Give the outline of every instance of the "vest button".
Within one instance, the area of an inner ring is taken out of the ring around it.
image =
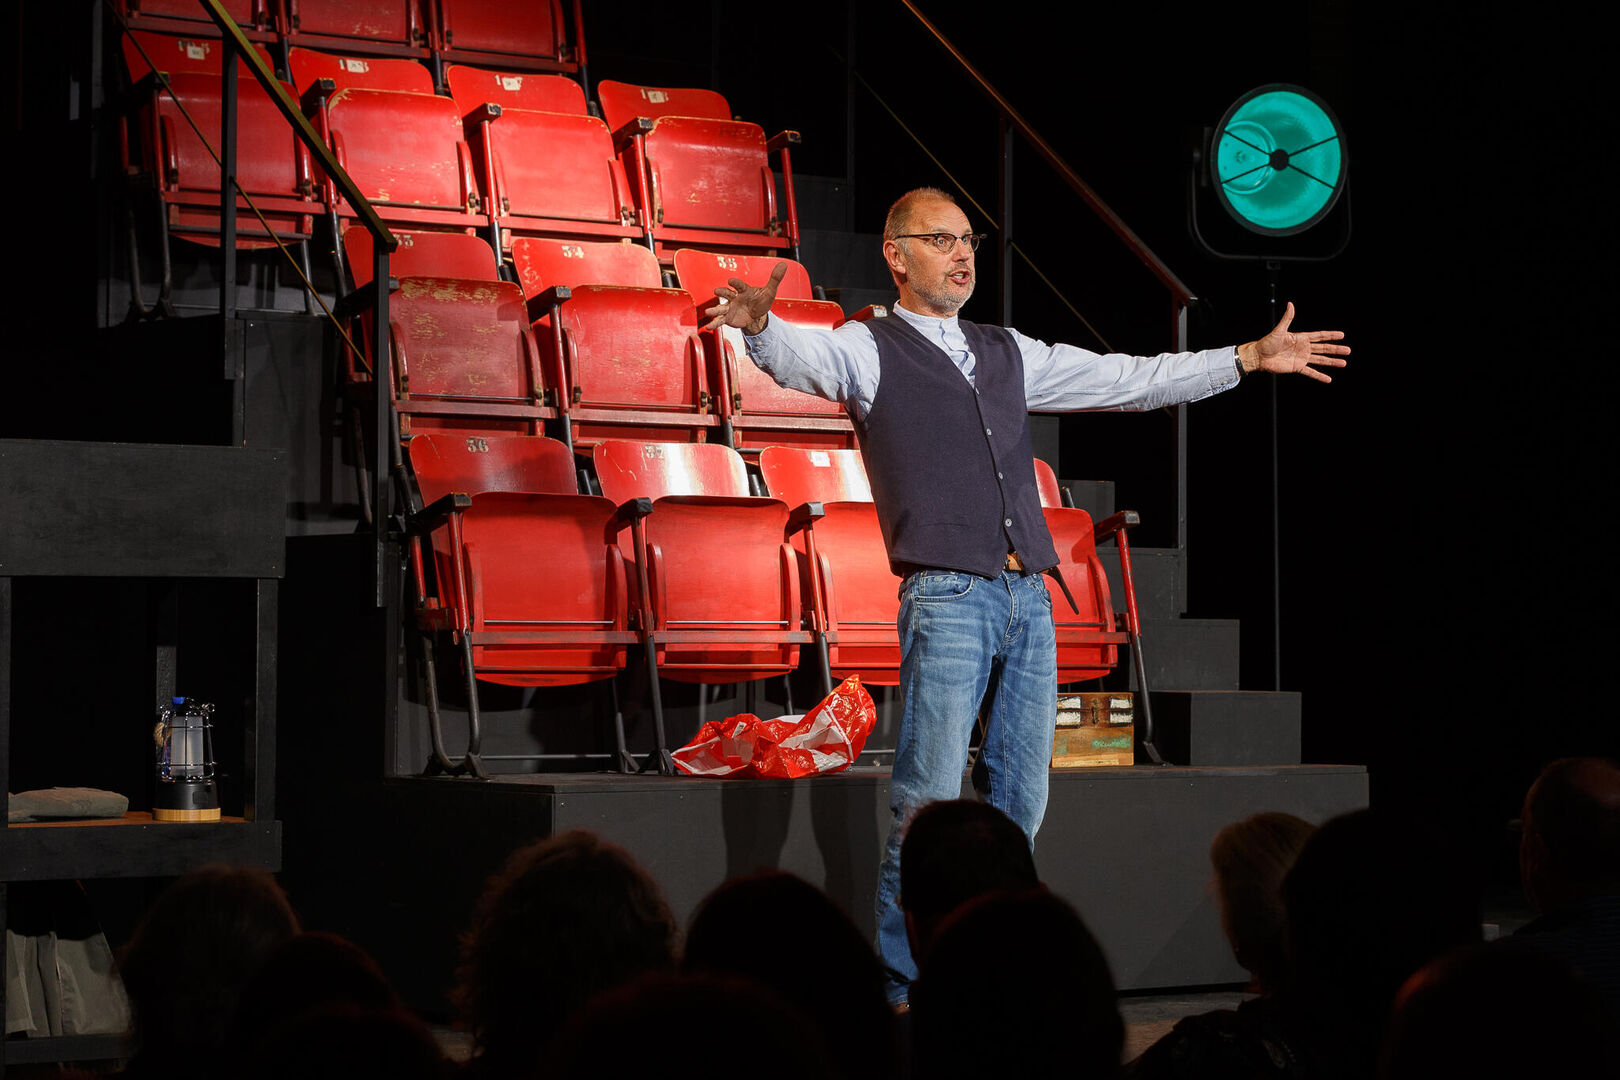
[[[1004,479],[1003,473],[999,472],[998,471],[997,476],[998,481]]]
[[[1004,523],[1006,527],[1011,527],[1013,523],[1012,519],[1005,519]]]
[[[993,435],[991,429],[987,428],[986,427],[985,431],[987,436]]]

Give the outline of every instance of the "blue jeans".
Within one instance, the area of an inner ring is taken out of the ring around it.
[[[1050,595],[1042,575],[1007,572],[994,580],[956,571],[926,570],[911,573],[901,584],[898,626],[902,656],[900,672],[903,711],[890,787],[892,821],[881,868],[875,907],[880,957],[888,969],[890,1002],[904,1002],[916,972],[899,906],[900,848],[910,816],[927,802],[959,798],[971,738],[992,673],[997,681],[980,752],[984,782],[979,794],[1021,826],[1032,843],[1046,807],[1056,711],[1056,654]]]

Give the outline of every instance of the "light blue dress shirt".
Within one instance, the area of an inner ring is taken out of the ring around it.
[[[1035,412],[1147,410],[1194,401],[1225,390],[1240,380],[1234,347],[1183,353],[1164,353],[1150,357],[1097,353],[1067,344],[1050,345],[1008,329],[1023,357],[1028,408]],[[879,389],[880,365],[875,338],[862,322],[846,322],[833,331],[796,326],[773,316],[759,336],[743,336],[749,357],[780,385],[841,402],[856,421],[863,421],[875,401]],[[940,319],[912,312],[896,304],[891,311],[941,348],[971,383],[976,376],[976,363],[956,316]]]

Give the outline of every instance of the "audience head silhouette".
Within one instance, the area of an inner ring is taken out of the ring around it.
[[[478,1047],[473,1072],[485,1075],[526,1075],[534,1069],[541,1049],[567,1016],[594,994],[643,972],[672,966],[676,927],[659,887],[625,851],[583,830],[571,830],[516,850],[489,883],[477,905],[470,931],[464,936],[455,999]]]
[[[218,1075],[230,1036],[239,994],[272,950],[299,932],[298,921],[284,893],[266,871],[211,865],[184,875],[158,897],[123,950],[120,971],[132,1005],[135,1049],[128,1074],[191,1077]]]
[[[1042,888],[1018,893],[993,893],[971,901],[946,921],[922,963],[910,995],[915,1076],[934,1078],[980,1078],[988,1076],[1049,1076],[1108,1077],[1118,1070],[1124,1033],[1111,975],[1102,951],[1073,908]]]
[[[885,1000],[883,971],[870,944],[842,910],[818,888],[789,873],[766,871],[725,883],[710,894],[695,914],[687,935],[683,967],[688,971],[745,976],[767,986],[814,1021],[831,1045],[837,1045],[849,1076],[890,1077],[895,1069],[893,1015]]]
[[[905,914],[913,955],[920,963],[943,921],[967,901],[994,891],[1023,891],[1039,885],[1028,837],[1004,812],[978,800],[960,799],[934,802],[919,809],[908,826],[901,850],[901,906]]]
[[[1216,833],[1210,852],[1223,930],[1239,963],[1250,972],[1253,988],[1267,993],[1281,985],[1286,968],[1286,920],[1282,897],[1282,883],[1315,827],[1292,814],[1265,811],[1229,825]]]
[[[1549,765],[1529,789],[1523,806],[1520,863],[1521,878],[1526,897],[1538,912],[1548,912],[1573,901],[1620,894],[1620,763],[1590,757],[1561,759]]]

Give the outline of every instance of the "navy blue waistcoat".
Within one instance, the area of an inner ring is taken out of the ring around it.
[[[947,355],[899,316],[866,322],[876,341],[881,367],[876,399],[857,431],[890,563],[901,574],[906,565],[967,571],[984,577],[999,577],[1008,552],[1017,551],[1028,571],[1044,570],[1059,562],[1040,505],[1034,475],[1022,357],[1007,330],[964,322],[959,323],[977,363],[975,384],[968,381]]]

